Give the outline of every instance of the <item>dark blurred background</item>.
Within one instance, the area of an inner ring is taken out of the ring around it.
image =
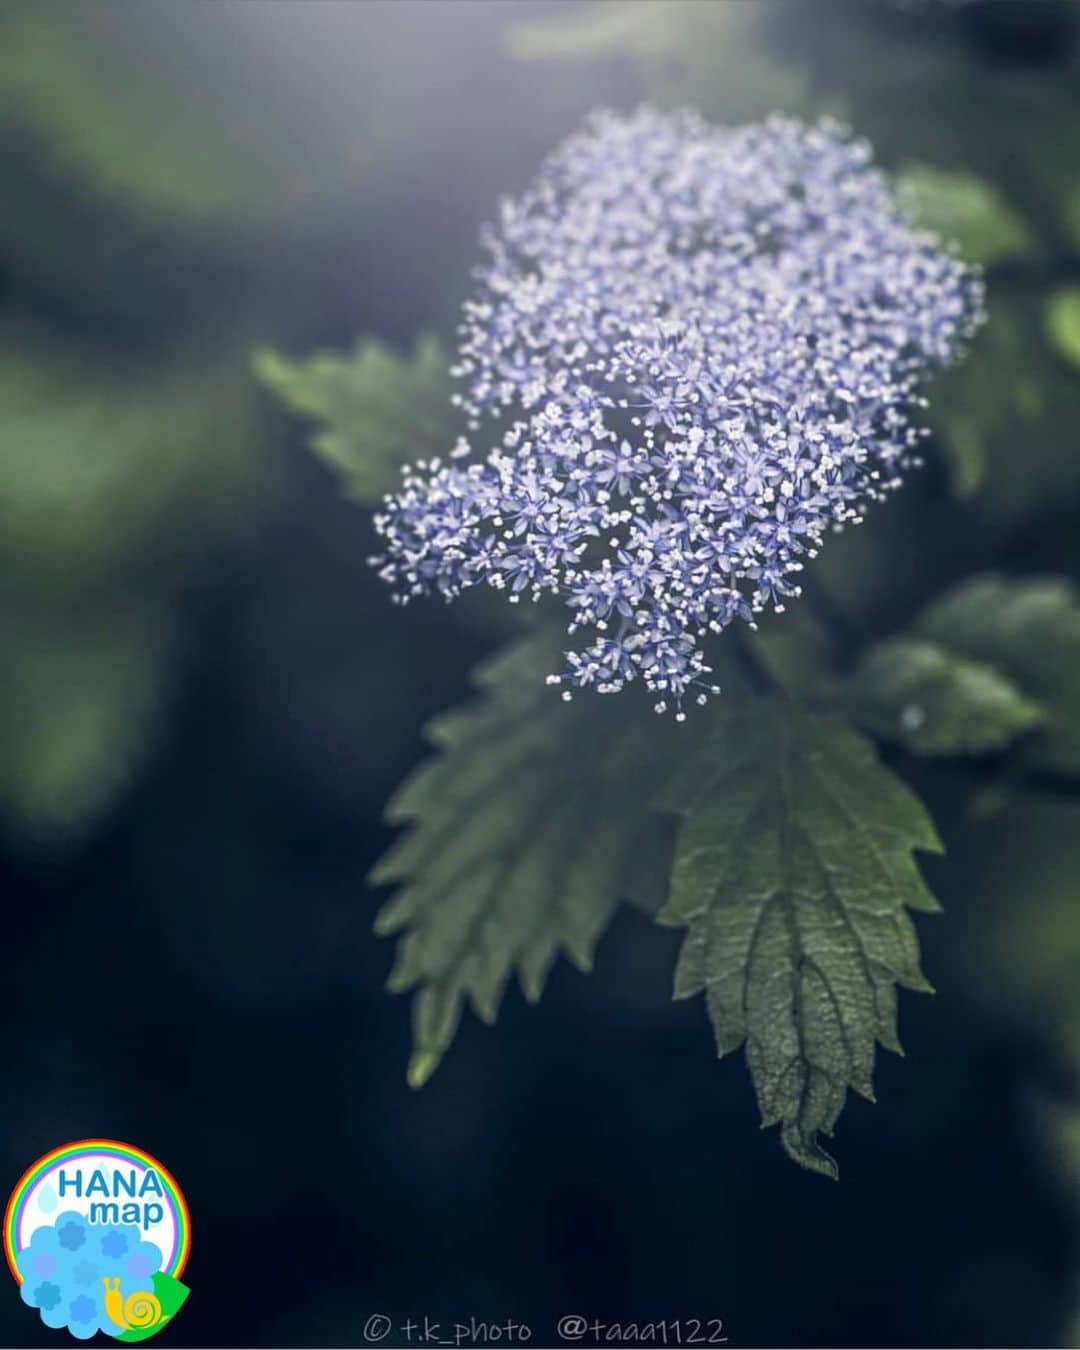
[[[297,355],[374,334],[403,351],[422,330],[451,335],[483,221],[593,105],[677,98],[722,121],[809,101],[846,110],[892,166],[916,159],[999,179],[1042,241],[1035,283],[1080,277],[1080,84],[1074,71],[1077,8],[1051,0],[892,5],[874,0],[634,0],[631,10],[551,0],[283,0],[0,4],[0,789],[11,1025],[1,1053],[4,1111],[0,1174],[11,1184],[35,1156],[86,1134],[121,1137],[158,1155],[182,1182],[193,1213],[192,1299],[161,1345],[357,1345],[368,1316],[526,1321],[542,1346],[568,1312],[611,1320],[722,1317],[732,1345],[1070,1345],[1079,1285],[1080,1118],[1073,1065],[1080,1061],[1080,809],[1068,791],[1030,793],[1001,820],[972,813],[969,771],[940,772],[924,785],[950,853],[925,867],[948,912],[919,924],[937,997],[903,999],[904,1060],[880,1056],[877,1106],[853,1101],[839,1126],[840,1184],[797,1171],[762,1132],[740,1058],[716,1064],[703,1007],[668,1001],[677,936],[626,910],[587,978],[560,964],[538,1009],[511,993],[493,1030],[468,1017],[444,1066],[420,1093],[407,1088],[408,1008],[382,991],[393,949],[370,932],[379,899],[364,877],[393,834],[380,820],[387,795],[423,754],[422,724],[466,694],[468,670],[497,640],[469,608],[392,607],[368,568],[370,520],[305,447],[305,432],[255,387],[249,353],[265,341]],[[907,535],[913,566],[966,549],[976,562],[1077,573],[1077,374],[1064,387],[1049,436],[1008,442],[968,533],[911,512],[943,487],[935,464],[881,529]],[[2,1344],[56,1343],[12,1292],[0,1302]],[[875,577],[878,603],[888,611],[890,579]]]

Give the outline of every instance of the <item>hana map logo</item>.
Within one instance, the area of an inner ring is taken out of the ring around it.
[[[88,1340],[98,1329],[122,1343],[146,1340],[177,1314],[190,1289],[180,1281],[190,1250],[190,1217],[184,1196],[172,1175],[151,1155],[117,1140],[89,1139],[67,1144],[41,1157],[25,1172],[11,1194],[4,1217],[4,1249],[23,1301],[35,1309],[49,1328],[65,1328],[79,1340]]]

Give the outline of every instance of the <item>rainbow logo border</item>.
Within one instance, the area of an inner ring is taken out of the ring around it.
[[[17,1283],[23,1283],[16,1264],[17,1251],[16,1237],[29,1193],[43,1173],[68,1159],[87,1154],[105,1154],[144,1168],[152,1168],[159,1176],[176,1224],[177,1239],[174,1260],[163,1272],[179,1279],[187,1263],[191,1244],[191,1228],[190,1213],[183,1193],[174,1177],[153,1155],[117,1140],[107,1139],[83,1139],[61,1146],[38,1158],[24,1173],[11,1193],[4,1215],[4,1251],[10,1269]]]

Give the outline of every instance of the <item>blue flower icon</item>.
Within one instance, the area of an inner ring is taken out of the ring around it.
[[[130,1277],[136,1280],[145,1279],[151,1275],[156,1268],[156,1264],[148,1255],[137,1254],[128,1259],[127,1270]]]
[[[89,1340],[102,1325],[102,1317],[97,1303],[87,1295],[80,1295],[69,1303],[67,1327],[71,1335],[80,1340]]]
[[[86,1242],[86,1231],[80,1222],[69,1220],[58,1228],[58,1238],[60,1246],[70,1251],[77,1251]]]
[[[56,1284],[46,1281],[34,1289],[32,1296],[34,1306],[47,1311],[52,1310],[61,1300],[61,1290]]]
[[[90,1285],[97,1275],[98,1267],[91,1262],[87,1261],[81,1261],[73,1270],[73,1277],[76,1283],[80,1285]]]
[[[112,1230],[101,1239],[101,1250],[106,1256],[116,1260],[123,1256],[128,1248],[128,1239],[122,1233]]]
[[[97,1308],[95,1302],[85,1295],[80,1295],[71,1301],[69,1310],[72,1321],[84,1324],[88,1323],[97,1316]]]
[[[30,1269],[35,1276],[47,1277],[55,1274],[58,1264],[57,1256],[52,1251],[42,1251],[34,1253],[30,1261]]]

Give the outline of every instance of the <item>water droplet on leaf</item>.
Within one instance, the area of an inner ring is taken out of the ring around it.
[[[926,719],[926,714],[923,708],[914,704],[909,704],[903,708],[900,717],[901,725],[905,731],[914,732],[922,727]]]

